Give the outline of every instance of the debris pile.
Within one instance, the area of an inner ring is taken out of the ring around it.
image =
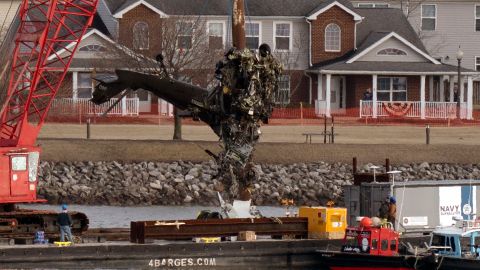
[[[220,96],[221,118],[221,131],[218,135],[223,142],[224,151],[218,155],[217,161],[221,168],[219,175],[226,187],[228,195],[234,196],[243,190],[250,188],[256,182],[258,173],[254,169],[252,158],[254,148],[261,134],[260,127],[262,122],[267,122],[273,110],[274,102],[274,96],[278,89],[278,80],[282,70],[282,66],[271,54],[270,48],[266,44],[262,44],[259,49],[259,55],[248,49],[240,50],[231,49],[225,56],[225,60],[217,64],[216,75],[220,82],[219,86],[214,90],[216,96]],[[244,199],[249,199],[248,193]]]

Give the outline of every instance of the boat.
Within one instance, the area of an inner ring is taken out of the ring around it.
[[[387,222],[373,222],[369,217],[363,217],[357,227],[347,227],[341,251],[326,251],[328,250],[317,251],[322,269],[341,270],[365,270],[369,269],[382,270],[411,270],[418,268],[416,257],[407,255],[399,255],[398,249],[399,247],[399,233],[393,229],[392,224]]]
[[[421,269],[456,270],[461,270],[480,269],[480,219],[474,220],[457,220],[454,226],[441,227],[433,230],[428,248],[432,253],[428,256],[424,257],[426,267]]]

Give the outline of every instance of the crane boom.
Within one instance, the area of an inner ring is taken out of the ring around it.
[[[9,223],[13,233],[21,231],[26,233],[31,227],[42,228],[47,234],[56,231],[56,213],[51,211],[15,210],[15,203],[26,203],[45,202],[45,200],[37,198],[38,172],[39,157],[41,150],[35,143],[53,100],[67,72],[82,38],[93,21],[95,14],[98,0],[23,0],[0,49],[0,90],[6,95],[0,115],[0,220]],[[73,220],[73,231],[80,232],[88,229],[88,218],[82,213],[71,213]]]
[[[76,50],[83,36],[93,20],[98,0],[23,0],[18,14],[20,21],[20,26],[15,36],[15,48],[13,52],[9,82],[6,100],[1,112],[0,137],[0,147],[30,146],[34,144],[53,100],[67,72]],[[60,49],[66,50],[61,55],[57,54]]]

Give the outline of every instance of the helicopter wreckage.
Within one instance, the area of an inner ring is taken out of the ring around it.
[[[125,89],[137,90],[144,89],[169,102],[181,110],[188,111],[194,120],[201,120],[210,126],[222,143],[222,152],[215,154],[206,149],[208,154],[214,157],[219,167],[218,178],[224,186],[223,197],[230,199],[236,198],[246,202],[252,198],[250,190],[257,178],[257,174],[252,159],[255,146],[259,139],[261,134],[260,128],[262,123],[267,123],[274,107],[274,97],[278,89],[278,81],[283,69],[282,65],[272,54],[270,48],[267,44],[262,44],[257,53],[247,49],[238,50],[233,48],[226,53],[224,59],[216,64],[215,76],[218,81],[217,86],[210,91],[172,78],[166,69],[161,55],[157,57],[161,72],[142,72],[127,70],[116,70],[116,76],[106,76],[95,78],[99,82],[94,91],[92,101],[96,104],[103,104],[118,95],[125,96]]]

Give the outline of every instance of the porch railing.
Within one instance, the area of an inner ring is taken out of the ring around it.
[[[457,102],[425,102],[425,118],[432,119],[450,119],[457,118]],[[415,101],[411,102],[402,102],[407,109],[403,112],[399,112],[397,116],[411,118],[422,118],[421,103],[420,101]],[[373,101],[366,101],[360,100],[360,118],[369,117],[373,117]],[[377,117],[388,117],[395,116],[392,111],[387,108],[388,102],[379,101],[376,103],[377,109]],[[467,103],[463,102],[460,107],[460,115],[461,119],[467,119]]]
[[[55,113],[56,114],[64,115],[73,114],[80,114],[101,115],[111,106],[118,100],[115,98],[113,98],[109,101],[101,105],[96,105],[87,98],[57,98],[59,99],[54,99],[51,108],[51,114]],[[113,109],[106,114],[108,115],[134,116],[138,116],[139,112],[139,98],[126,98],[125,101],[121,101],[113,107]]]

